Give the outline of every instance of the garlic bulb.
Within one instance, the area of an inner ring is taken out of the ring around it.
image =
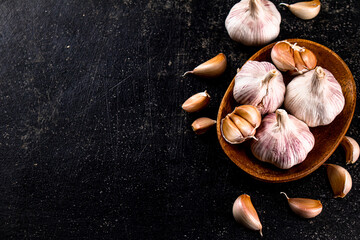
[[[274,113],[268,114],[263,120],[255,136],[259,141],[252,141],[251,150],[255,157],[262,161],[271,163],[282,169],[288,169],[295,165],[304,161],[307,155],[314,146],[315,140],[307,125],[293,116],[288,114],[285,110],[279,109]]]
[[[189,71],[185,72],[183,76],[187,75],[188,74],[193,74],[201,77],[208,78],[215,78],[221,75],[226,69],[227,63],[226,56],[222,53],[221,53],[209,60],[201,64],[195,68],[191,71]]]
[[[261,122],[261,115],[257,108],[253,106],[249,105],[241,105],[243,106],[236,107],[233,112],[229,114],[221,120],[221,131],[222,135],[226,141],[232,144],[237,144],[241,143],[250,138],[254,138],[255,133]]]
[[[312,1],[299,2],[292,4],[280,3],[280,5],[283,5],[289,8],[290,11],[296,16],[304,20],[307,20],[312,19],[318,15],[320,11],[321,5],[320,1],[318,0],[314,0]]]
[[[281,71],[285,72],[288,71],[292,74],[302,74],[310,70],[315,68],[317,63],[317,59],[313,52],[308,49],[301,47],[296,44],[292,44],[285,40],[279,42],[274,45],[271,51],[271,58],[276,67]]]
[[[280,29],[281,16],[273,3],[267,0],[243,0],[233,6],[226,19],[225,24],[227,30],[230,38],[245,45],[250,46],[263,45],[268,43],[275,39],[279,35]]]
[[[344,108],[345,102],[341,87],[333,75],[327,70],[320,67],[316,67],[315,70],[312,70],[302,75],[295,77],[287,86],[284,104],[285,108],[292,114],[299,119],[305,122],[309,127],[313,127],[330,124],[341,111]]]
[[[252,105],[257,107],[262,115],[273,112],[282,105],[284,100],[285,86],[281,72],[276,69],[274,65],[268,62],[248,61],[235,76],[235,83],[233,91],[233,95],[236,101],[240,104]]]

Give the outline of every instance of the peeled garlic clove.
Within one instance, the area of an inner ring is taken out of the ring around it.
[[[360,154],[359,148],[359,144],[352,138],[348,136],[345,136],[342,140],[340,144],[342,145],[345,150],[346,154],[346,162],[347,164],[351,164],[355,163],[358,159]]]
[[[205,91],[196,94],[192,96],[183,103],[182,107],[185,111],[190,113],[199,111],[204,108],[208,105],[210,101],[210,97],[207,91]]]
[[[263,115],[267,113],[274,112],[277,108],[281,106],[284,100],[285,86],[281,72],[276,69],[274,65],[268,62],[248,61],[235,76],[235,83],[233,91],[233,95],[235,99],[239,104],[252,105],[258,108],[261,114]]]
[[[289,9],[293,14],[299,18],[304,19],[302,20],[307,20],[311,19],[315,17],[319,14],[321,6],[321,4],[319,0],[314,0],[312,1],[300,2],[293,4],[280,3],[280,5],[283,5],[289,8]]]
[[[201,64],[194,69],[195,70],[185,72],[183,76],[187,75],[188,74],[193,74],[201,77],[208,78],[214,78],[219,76],[225,71],[227,64],[226,56],[222,53],[219,54],[213,58]]]
[[[260,113],[256,107],[249,105],[241,105],[243,106],[236,107],[233,112],[228,114],[226,117],[221,120],[221,125],[220,127],[222,135],[227,142],[233,144],[239,144],[250,138],[255,138],[254,136],[256,132],[256,128],[260,125],[261,121],[261,117]]]
[[[263,236],[262,231],[262,225],[260,221],[257,213],[251,201],[251,200],[250,196],[246,194],[241,194],[235,201],[233,205],[233,215],[236,221],[246,227],[252,230],[259,231],[261,236]]]
[[[212,119],[206,117],[202,117],[197,119],[191,125],[194,132],[198,135],[203,134],[209,130],[214,124],[215,126],[216,121]]]
[[[340,166],[333,164],[323,164],[326,166],[328,178],[334,194],[334,197],[337,198],[337,197],[344,198],[352,188],[352,180],[351,176],[348,171],[344,168]]]
[[[284,194],[288,201],[288,203],[290,207],[293,212],[301,217],[306,218],[313,218],[320,214],[322,210],[322,203],[318,200],[309,199],[305,198],[289,198],[286,193],[282,192],[280,194]]]
[[[280,70],[284,72],[288,71],[292,74],[302,74],[310,70],[315,68],[317,63],[317,59],[313,52],[308,49],[301,47],[296,44],[292,44],[285,40],[286,41],[281,41],[275,44],[271,52],[271,58],[276,67]]]
[[[267,44],[273,40],[279,35],[280,29],[281,16],[273,3],[267,0],[243,0],[233,6],[226,19],[225,24],[227,30],[230,38],[245,45],[252,46]]]
[[[260,126],[257,130],[255,136],[258,141],[253,141],[251,148],[253,155],[261,161],[268,162],[282,169],[288,169],[295,165],[304,161],[307,155],[311,150],[314,147],[315,139],[313,135],[306,124],[293,116],[288,114],[285,110],[279,109],[274,113],[268,114],[262,121]]]
[[[292,114],[299,119],[305,122],[309,127],[313,127],[330,124],[343,109],[345,104],[345,99],[340,85],[332,74],[327,70],[320,67],[316,67],[315,70],[312,70],[302,75],[295,77],[287,86],[284,104],[285,108]]]

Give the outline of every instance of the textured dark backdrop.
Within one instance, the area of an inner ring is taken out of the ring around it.
[[[266,184],[252,179],[233,164],[219,146],[214,128],[205,136],[196,136],[189,125],[200,115],[215,118],[222,96],[236,71],[258,48],[245,47],[232,41],[223,26],[227,13],[237,1],[177,0],[116,1],[50,0],[0,0],[0,239],[258,239],[258,233],[247,230],[234,222],[231,211],[233,202],[242,192],[250,195],[263,223],[265,239],[359,239],[360,215],[359,163],[346,167],[353,176],[353,188],[345,199],[334,199],[323,167],[304,179],[295,182],[280,184]],[[298,20],[286,8],[278,8],[282,16],[281,32],[278,39],[303,38],[318,42],[337,52],[350,67],[359,90],[360,34],[360,2],[356,1],[324,0],[319,16],[309,21]],[[208,81],[189,76],[183,79],[180,75],[220,52],[227,54],[229,64],[225,75],[216,80]],[[285,191],[290,196],[320,199],[324,206],[323,214],[311,220],[300,219],[290,211],[279,191]],[[188,114],[181,110],[181,103],[190,96],[206,89],[212,97],[210,106],[199,114]],[[347,134],[359,141],[359,106]],[[328,161],[344,166],[344,153],[340,148]]]

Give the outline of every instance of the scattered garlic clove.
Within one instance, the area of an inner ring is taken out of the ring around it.
[[[249,105],[241,105],[243,106],[236,107],[233,112],[229,113],[226,117],[221,120],[221,125],[220,127],[222,135],[227,142],[233,144],[239,144],[251,138],[255,138],[254,136],[256,132],[256,128],[260,126],[261,120],[261,115],[257,108],[253,106]]]
[[[275,113],[271,113],[264,117],[259,128],[257,130],[255,137],[259,141],[252,141],[251,150],[254,156],[261,161],[268,162],[282,169],[288,169],[304,161],[307,155],[311,150],[314,147],[315,139],[313,135],[306,124],[299,120],[282,109],[278,109]]]
[[[235,76],[235,84],[233,90],[234,99],[240,104],[251,105],[256,106],[263,116],[267,113],[273,112],[283,104],[285,92],[285,86],[281,72],[276,69],[274,65],[268,62],[248,61]]]
[[[334,197],[337,198],[337,197],[344,198],[352,188],[352,180],[351,176],[348,171],[344,168],[338,165],[332,164],[323,164],[326,165],[328,178],[334,194]]]
[[[279,42],[274,45],[271,51],[271,58],[276,67],[280,70],[284,72],[289,71],[291,75],[302,74],[310,70],[315,68],[317,63],[317,59],[313,52],[308,49],[301,47],[296,44],[292,44],[285,40]]]
[[[192,96],[183,103],[182,107],[185,111],[190,113],[199,111],[204,108],[208,105],[210,101],[210,97],[207,91],[205,91],[196,94]]]
[[[348,136],[345,136],[340,143],[344,149],[346,153],[346,164],[351,164],[355,163],[358,159],[360,154],[359,148],[359,144],[352,138]]]
[[[216,121],[212,119],[206,117],[202,117],[197,119],[191,125],[194,132],[198,135],[203,134],[209,130],[214,124],[215,126]]]
[[[251,200],[250,196],[246,194],[241,194],[235,201],[233,205],[233,215],[236,221],[246,227],[252,230],[259,231],[261,236],[263,236],[262,231],[262,225],[260,221],[257,213],[251,201]]]
[[[206,78],[214,78],[219,76],[224,73],[225,69],[226,69],[227,63],[226,57],[223,53],[219,53],[218,55],[196,67],[194,70],[185,72],[183,76],[185,76],[188,74],[194,74],[194,75]]]
[[[267,0],[243,0],[233,6],[228,15],[225,22],[225,25],[230,38],[245,45],[250,46],[264,45],[272,41],[279,35],[280,29],[281,15],[273,3]]]
[[[284,194],[288,201],[288,203],[292,211],[296,214],[303,218],[313,218],[320,214],[323,208],[322,203],[318,200],[303,198],[289,198],[286,193],[282,192],[280,194]]]
[[[319,13],[320,12],[321,4],[319,0],[312,0],[314,1],[297,2],[299,3],[292,4],[280,3],[280,5],[283,5],[289,8],[289,9],[293,14],[299,18],[304,19],[302,20],[307,20],[315,18]]]
[[[287,85],[284,104],[286,110],[287,110],[296,117],[306,123],[309,127],[313,127],[330,124],[343,109],[345,104],[345,99],[340,85],[332,74],[332,73],[327,70],[317,66],[315,69],[296,77]]]

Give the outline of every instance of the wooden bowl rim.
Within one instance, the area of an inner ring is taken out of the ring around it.
[[[355,100],[349,103],[350,107],[351,113],[341,131],[341,133],[333,146],[332,150],[328,152],[322,160],[316,162],[312,168],[299,172],[295,173],[291,175],[283,175],[280,177],[276,176],[270,177],[259,174],[246,168],[242,165],[232,159],[227,152],[225,148],[224,144],[230,144],[222,140],[223,139],[220,128],[221,117],[225,103],[225,98],[233,89],[235,77],[234,77],[226,91],[220,104],[218,113],[217,118],[217,124],[216,124],[218,140],[222,148],[225,153],[230,159],[233,162],[241,169],[254,178],[261,181],[272,183],[277,183],[288,182],[298,180],[308,175],[318,169],[332,154],[336,149],[345,135],[349,127],[353,117],[355,111],[356,101],[356,85],[352,74],[349,68],[345,62],[333,51],[325,46],[315,42],[308,40],[295,38],[291,39],[279,40],[282,41],[297,42],[301,47],[301,43],[305,43],[309,44],[314,45],[327,51],[339,61],[344,68],[349,74],[350,77],[348,81],[351,82],[353,96],[351,98]],[[264,52],[272,48],[278,41],[266,46],[262,48],[250,57],[244,64],[249,61],[254,60],[260,55]]]

